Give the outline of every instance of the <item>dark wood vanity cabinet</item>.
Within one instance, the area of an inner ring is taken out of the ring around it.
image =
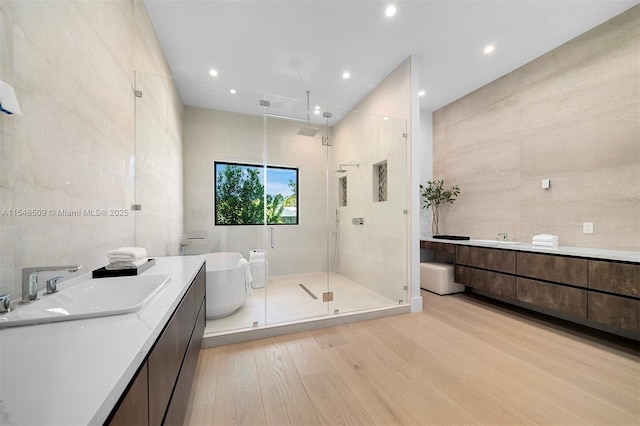
[[[515,293],[517,300],[523,302],[543,307],[549,309],[565,313],[580,318],[587,318],[587,290],[525,278],[517,277]]]
[[[636,298],[640,298],[640,264],[634,264],[595,260],[590,260],[588,272],[589,276],[589,288]]]
[[[515,276],[489,271],[458,265],[455,268],[455,282],[471,287],[501,296],[502,297],[511,299],[515,298]]]
[[[450,244],[455,246],[455,281],[485,294],[532,309],[640,340],[640,264],[636,263],[575,257],[550,253],[537,253],[515,250]],[[420,248],[432,248],[434,243],[428,242]]]
[[[117,410],[114,414],[109,424],[116,426],[130,426],[149,425],[148,410],[148,376],[147,363],[145,362],[130,385],[123,398]]]
[[[427,241],[421,241],[420,246],[421,249],[427,249],[436,252],[452,254],[455,254],[456,248],[456,244]]]
[[[588,259],[582,259],[555,255],[521,252],[517,252],[517,263],[516,300],[580,318],[587,318]]]
[[[499,272],[510,274],[516,274],[516,252],[507,250],[467,246],[458,246],[456,249],[456,264],[457,264]]]
[[[182,424],[186,411],[191,386],[205,327],[205,268],[203,265],[147,357],[144,364],[130,385],[128,390],[114,410],[107,424],[140,425]]]
[[[633,332],[640,331],[640,300],[608,294],[589,291],[588,298],[588,318],[597,322]]]
[[[511,299],[515,298],[515,279],[516,261],[515,252],[496,249],[467,246],[457,246],[455,260],[455,282],[503,297]]]
[[[595,260],[589,260],[589,282],[588,317],[598,322],[633,332],[640,332],[640,264]]]
[[[519,252],[517,254],[517,275],[531,278],[577,286],[586,288],[588,285],[588,260],[581,258],[574,258],[556,255]]]

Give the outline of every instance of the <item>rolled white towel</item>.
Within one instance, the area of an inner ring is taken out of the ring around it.
[[[544,242],[546,241],[533,241],[532,244],[532,246],[551,247],[556,247],[558,246],[558,242],[556,241]]]
[[[143,258],[132,261],[120,261],[110,260],[110,263],[104,269],[111,270],[134,269],[139,267],[148,262],[148,257]]]
[[[532,240],[536,242],[557,242],[558,240],[558,236],[549,234],[538,234],[540,235],[535,235]]]
[[[147,252],[145,248],[137,247],[122,247],[117,249],[109,251],[107,254],[108,259],[111,261],[133,261],[147,257]]]
[[[247,295],[253,295],[252,290],[251,283],[253,280],[250,269],[249,264],[249,262],[245,259],[243,258],[238,261],[238,266],[242,266],[244,270],[245,286],[245,291]]]

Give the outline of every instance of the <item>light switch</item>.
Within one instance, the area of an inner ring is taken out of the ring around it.
[[[549,189],[550,187],[550,179],[542,179],[542,181],[541,185],[542,189]]]

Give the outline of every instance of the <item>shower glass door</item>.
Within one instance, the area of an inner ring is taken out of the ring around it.
[[[335,314],[366,310],[407,303],[408,288],[407,273],[408,204],[407,191],[408,180],[407,131],[406,120],[354,111],[343,111],[334,108],[334,112],[341,120],[333,126],[329,186],[332,229],[330,248],[330,265],[329,286],[334,294],[329,310]]]
[[[242,191],[256,175],[259,183],[264,163],[264,133],[262,95],[238,90],[233,96],[238,105],[250,105],[254,108],[249,115],[223,111],[217,102],[233,95],[211,83],[196,82],[137,72],[135,82],[140,96],[135,98],[135,201],[142,209],[135,212],[136,244],[147,248],[150,256],[201,255],[225,253],[237,253],[248,261],[252,250],[264,250],[266,233],[261,202],[263,195],[259,185],[253,185],[253,191]],[[209,335],[265,325],[265,289],[258,284],[263,269],[257,268],[254,281],[248,285],[243,274],[237,274],[239,261],[235,255],[217,262],[207,259],[207,272],[207,317],[205,335]],[[168,162],[180,162],[181,175],[164,176],[165,186],[157,186]],[[167,115],[181,117],[182,128],[168,128],[165,123],[175,121],[162,119]],[[176,90],[185,105],[172,105],[167,102]],[[248,215],[247,210],[257,205],[260,211]],[[159,151],[165,155],[162,162],[149,160],[160,158]],[[175,152],[173,148],[182,146],[182,152]],[[255,271],[256,265],[248,268]]]
[[[329,312],[329,304],[323,301],[323,295],[329,293],[328,285],[327,172],[328,147],[324,143],[328,134],[327,120],[323,116],[324,108],[302,101],[279,97],[269,96],[264,118],[266,183],[265,188],[265,209],[267,236],[266,252],[268,281],[266,285],[266,324],[277,324],[291,322],[313,317],[326,316]]]

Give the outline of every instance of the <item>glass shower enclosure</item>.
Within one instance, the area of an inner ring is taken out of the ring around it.
[[[205,335],[232,333],[243,330],[378,309],[407,303],[408,179],[406,120],[315,104],[311,92],[310,101],[239,91],[232,95],[210,83],[180,80],[137,72],[136,89],[142,97],[136,97],[136,203],[143,206],[136,214],[136,244],[147,247],[154,255],[186,255],[228,252],[239,253],[248,263],[252,281],[246,288],[246,297],[238,308],[226,316],[208,320]],[[182,153],[167,153],[167,162],[179,155],[182,163],[183,194],[163,194],[160,188],[145,188],[145,174],[161,172],[161,165],[146,164],[144,152],[150,149],[159,149],[158,141],[168,137],[182,137]],[[165,114],[182,114],[182,129],[165,129],[160,122],[150,122],[150,117],[158,117],[158,109]],[[184,106],[167,105],[162,94],[167,90],[178,90]],[[175,227],[175,215],[182,216],[182,229]],[[221,99],[228,99],[233,96],[231,104],[219,105]]]

